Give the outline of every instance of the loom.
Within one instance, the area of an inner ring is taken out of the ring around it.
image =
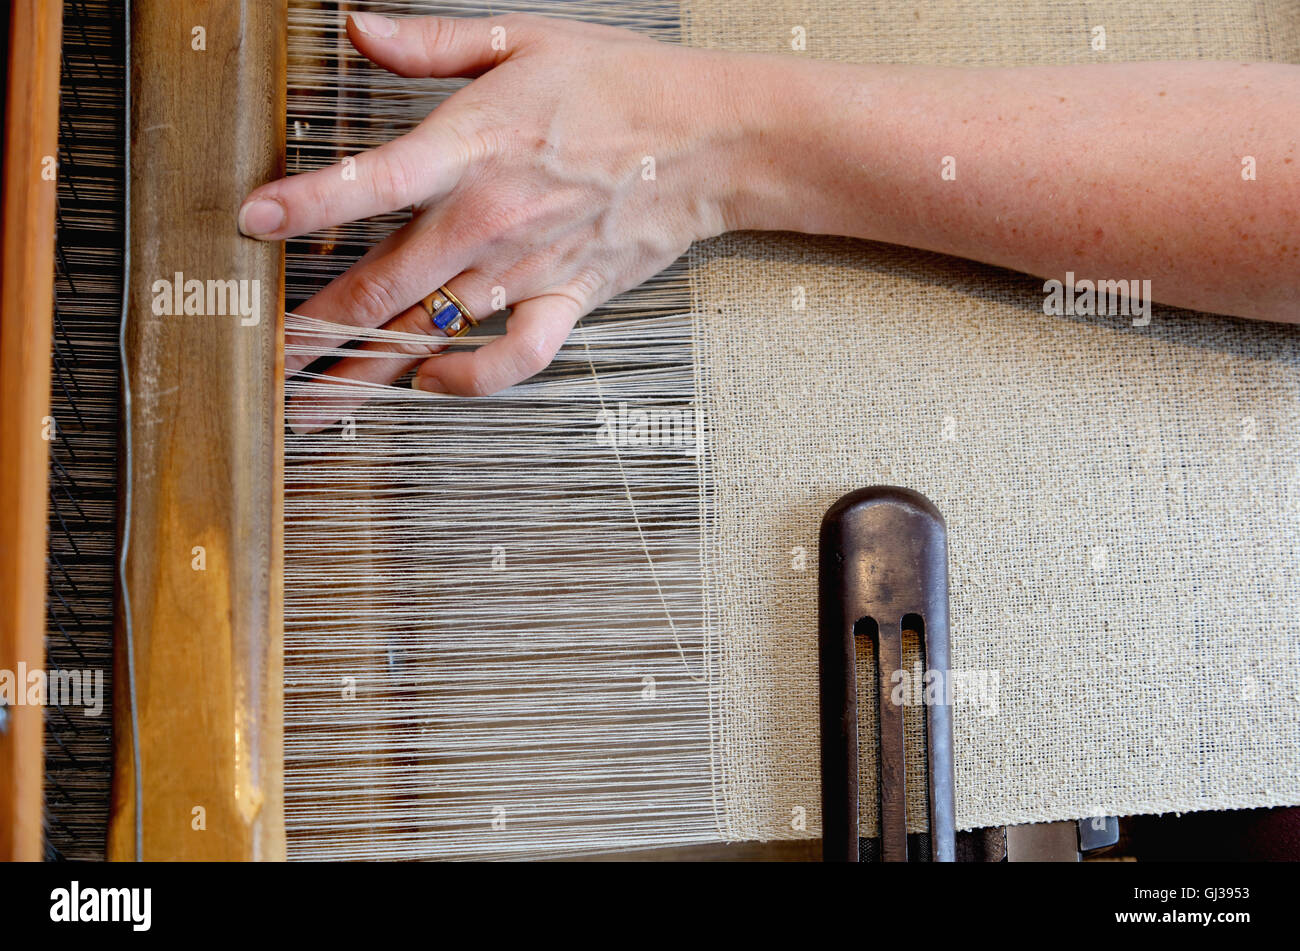
[[[943,510],[950,532],[953,670],[998,674],[994,714],[954,707],[956,816],[967,857],[996,829],[1002,856],[1033,826],[1091,818],[1300,804],[1297,526],[1297,336],[1294,329],[1158,309],[1149,329],[1042,315],[1040,281],[936,255],[833,238],[732,234],[698,246],[668,270],[582,319],[551,369],[499,396],[465,401],[393,386],[340,395],[312,371],[284,382],[282,351],[323,357],[355,332],[288,312],[405,219],[384,215],[276,246],[239,237],[233,214],[250,188],[281,175],[330,165],[409,129],[462,82],[398,78],[365,62],[341,30],[347,10],[475,16],[505,10],[482,3],[137,0],[24,1],[12,13],[32,42],[11,46],[6,148],[3,386],[4,621],[0,665],[102,670],[112,688],[112,724],[72,709],[13,706],[0,733],[0,856],[125,859],[324,859],[536,858],[599,854],[815,856],[821,831],[817,689],[817,533],[824,511],[850,489],[889,482],[922,491]],[[934,0],[851,4],[577,0],[508,7],[629,27],[665,41],[856,60],[980,65],[1208,57],[1300,62],[1300,14],[1291,3],[1029,0],[994,11],[976,0]],[[155,281],[239,282],[258,307],[204,315],[154,311]],[[295,397],[334,394],[343,423],[314,435],[295,434]],[[906,711],[907,768],[926,774],[923,714]],[[908,784],[906,832],[929,829],[925,784]],[[862,730],[875,728],[869,650],[858,659]],[[860,796],[856,826],[865,840],[881,834],[875,797]],[[872,784],[875,753],[863,743],[858,781]],[[1090,47],[1092,21],[1108,24],[1109,51]],[[920,664],[916,640],[902,641],[903,667]],[[473,347],[499,331],[499,321],[458,342]],[[57,182],[29,174],[57,155]]]

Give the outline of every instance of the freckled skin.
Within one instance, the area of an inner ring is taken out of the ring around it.
[[[794,129],[803,151],[775,172],[787,186],[779,203],[758,204],[737,217],[744,226],[851,235],[949,253],[1056,279],[1067,270],[1094,277],[1151,279],[1153,296],[1162,303],[1244,317],[1287,322],[1300,322],[1300,269],[1294,236],[1300,228],[1300,176],[1292,164],[1300,129],[1300,66],[1220,63],[1155,63],[969,70],[896,66],[857,66],[805,61],[781,78],[795,107],[765,121]],[[837,158],[848,153],[871,173],[841,176]],[[956,181],[940,178],[940,157],[956,157]],[[1257,179],[1242,180],[1243,156],[1256,159]],[[837,95],[861,104],[850,112],[833,104]]]
[[[515,384],[545,366],[579,316],[666,267],[694,241],[733,229],[784,230],[851,236],[953,254],[1051,278],[1149,280],[1156,301],[1267,321],[1300,321],[1300,170],[1294,165],[1300,110],[1300,65],[1181,62],[981,69],[835,63],[804,57],[688,49],[589,24],[515,15],[475,20],[404,19],[387,37],[347,26],[353,45],[380,65],[407,76],[477,76],[405,138],[356,159],[357,183],[348,184],[331,168],[264,185],[245,201],[267,198],[285,208],[286,223],[259,238],[275,240],[410,205],[414,218],[401,232],[299,309],[306,316],[428,334],[428,315],[414,304],[443,282],[481,316],[494,287],[503,287],[514,310],[503,341],[429,360],[405,344],[399,360],[342,359],[331,375],[386,383],[415,367],[444,392],[479,395]],[[491,52],[487,31],[504,24],[507,48]],[[1242,180],[1245,156],[1255,159],[1256,179]],[[306,360],[295,356],[285,366],[292,373]]]

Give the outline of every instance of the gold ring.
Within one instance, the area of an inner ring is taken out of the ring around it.
[[[471,313],[444,284],[436,291],[425,298],[420,302],[432,318],[434,325],[449,337],[456,337],[465,334],[478,323]]]

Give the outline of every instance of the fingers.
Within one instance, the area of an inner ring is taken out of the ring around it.
[[[435,225],[412,222],[385,238],[349,269],[296,309],[295,314],[364,327],[377,327],[416,304],[432,291],[465,269],[468,257],[475,249],[443,239]],[[285,376],[292,375],[316,359],[315,355],[292,353],[285,357]],[[338,341],[304,336],[295,342],[318,348],[337,346]],[[467,299],[466,306],[474,307]]]
[[[506,326],[506,335],[472,352],[442,354],[424,362],[411,385],[421,391],[470,396],[490,395],[529,378],[548,366],[583,312],[575,300],[551,293],[515,304]]]
[[[337,382],[332,385],[326,379],[308,388],[291,402],[287,419],[296,433],[314,432],[326,428],[355,410],[374,395],[368,387],[356,384],[383,385],[393,382],[416,366],[420,368],[411,386],[422,391],[481,397],[503,390],[536,374],[550,363],[582,312],[574,299],[558,295],[545,295],[516,304],[506,326],[506,335],[472,352],[444,353],[438,341],[441,334],[423,306],[414,306],[386,325],[385,329],[428,336],[430,341],[374,341],[360,348],[361,352],[391,354],[393,358],[357,355],[340,361],[323,375]],[[472,278],[459,278],[448,286],[472,310],[476,304],[484,305],[487,298]]]
[[[475,77],[507,59],[515,45],[512,37],[520,28],[520,21],[500,17],[478,18],[415,17],[395,19],[367,13],[352,13],[348,19],[347,30],[353,45],[376,64],[404,77]]]
[[[263,240],[282,240],[446,196],[460,179],[468,163],[467,150],[451,123],[434,121],[424,123],[410,133],[333,166],[284,178],[256,188],[242,203],[237,220],[241,233]]]
[[[294,309],[294,314],[339,323],[355,323],[346,312],[346,292],[341,282],[348,272],[332,280],[322,289]],[[368,263],[393,251],[397,247],[406,231],[410,228],[409,224],[389,235],[366,252],[349,270],[363,267]],[[317,359],[317,355],[308,355],[286,352],[285,359],[286,379]],[[297,336],[291,343],[314,348],[330,348],[338,346],[339,342],[331,338],[311,336]]]
[[[278,180],[252,191],[241,206],[237,223],[242,233],[263,240],[281,240],[443,197],[458,183],[470,160],[470,148],[451,119],[428,121],[398,139],[329,167]],[[393,19],[369,13],[353,13],[346,22],[349,35],[356,48],[378,65],[404,76],[423,77],[478,76],[506,59],[530,30],[527,19],[504,17],[471,19],[431,17]]]
[[[316,381],[290,403],[287,415],[290,426],[296,433],[310,433],[326,428],[354,411],[372,396],[365,388],[354,384],[386,385],[395,381],[432,355],[446,349],[436,342],[445,338],[440,330],[433,325],[432,317],[422,305],[415,305],[385,325],[385,329],[429,336],[429,344],[409,342],[371,342],[357,349],[360,353],[394,353],[393,359],[371,356],[346,358],[333,365],[323,376],[339,382],[331,386],[327,380]]]
[[[313,432],[326,428],[354,411],[373,395],[367,388],[356,384],[379,385],[391,384],[435,354],[445,351],[444,333],[434,325],[432,316],[421,303],[410,308],[384,325],[383,329],[427,337],[429,341],[371,341],[353,351],[366,354],[392,354],[392,358],[369,355],[344,357],[322,374],[326,379],[315,382],[291,402],[287,416],[291,427],[298,433]],[[480,318],[487,314],[490,291],[479,276],[466,274],[447,283],[451,292]]]

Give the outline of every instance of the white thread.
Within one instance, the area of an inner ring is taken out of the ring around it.
[[[314,434],[285,437],[285,821],[291,858],[518,857],[697,843],[720,838],[710,739],[713,723],[699,567],[701,498],[689,288],[683,267],[675,266],[585,318],[545,374],[495,396],[473,401],[373,383],[344,383],[313,366],[287,384],[286,418],[299,425],[336,408],[344,422]],[[290,10],[289,157],[292,172],[326,166],[389,139],[420,120],[461,81],[401,79],[368,65],[348,45],[337,16],[294,6]],[[287,298],[301,301],[407,219],[398,213],[353,223],[292,243],[286,269]],[[349,326],[287,313],[286,353],[316,359],[349,340],[403,348],[402,361],[419,360],[422,346],[473,348],[499,336],[491,322],[454,341]],[[677,2],[601,3],[547,3],[545,11],[672,34],[679,15]],[[670,424],[645,445],[621,429],[621,411]],[[478,4],[407,5],[408,12],[482,13]],[[390,354],[350,350],[347,357],[394,359]],[[612,446],[600,438],[602,421],[616,429]],[[392,4],[358,5],[391,14]]]

